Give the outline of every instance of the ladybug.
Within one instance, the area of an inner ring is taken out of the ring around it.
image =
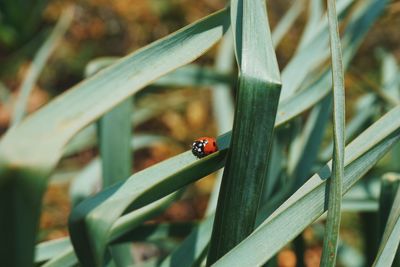
[[[219,150],[216,143],[216,139],[211,137],[202,137],[195,140],[192,145],[192,153],[198,158],[202,158],[215,152]]]

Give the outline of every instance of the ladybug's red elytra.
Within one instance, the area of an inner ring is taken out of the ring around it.
[[[211,137],[202,137],[195,140],[192,145],[192,153],[198,158],[202,158],[215,152],[219,150],[216,143],[216,139]]]

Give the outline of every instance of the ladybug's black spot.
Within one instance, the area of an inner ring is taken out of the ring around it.
[[[213,144],[214,148],[216,145],[216,143],[214,141]]]

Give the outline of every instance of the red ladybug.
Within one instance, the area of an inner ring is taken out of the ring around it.
[[[218,149],[215,138],[207,137],[202,137],[195,140],[192,145],[192,152],[197,158],[201,158],[211,154],[217,151],[218,151]]]

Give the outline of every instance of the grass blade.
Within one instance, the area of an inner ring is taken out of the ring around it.
[[[325,130],[331,111],[331,103],[332,99],[331,95],[327,95],[317,106],[315,106],[311,111],[300,137],[300,143],[296,150],[291,150],[289,155],[296,155],[293,163],[289,162],[288,165],[289,174],[292,176],[293,184],[289,190],[292,192],[296,191],[306,180],[312,172],[311,171],[312,167],[315,163]]]
[[[131,118],[133,104],[131,98],[128,99],[103,116],[98,123],[100,154],[102,161],[102,168],[103,186],[107,187],[118,181],[126,179],[130,176],[132,171],[131,140],[132,139]]]
[[[102,169],[102,186],[107,187],[119,181],[123,181],[129,177],[132,171],[132,156],[130,144],[132,137],[131,117],[133,108],[132,97],[123,102],[103,116],[97,123],[98,129],[98,136]],[[118,245],[112,246],[111,245],[109,250],[116,267],[122,267],[132,265],[134,262],[131,253],[131,243]]]
[[[232,129],[234,113],[234,101],[232,95],[231,87],[227,85],[216,85],[211,89],[212,97],[212,105],[217,126],[217,133],[220,135],[231,130]],[[231,29],[225,35],[221,42],[217,55],[215,65],[215,69],[224,72],[232,72],[234,57],[234,49],[232,41],[233,38]],[[210,196],[205,214],[207,216],[215,212],[223,173],[221,169],[216,176],[213,189]]]
[[[396,255],[396,252],[398,248],[400,240],[400,188],[398,188],[395,199],[393,203],[392,207],[385,230],[383,236],[378,252],[378,254],[374,262],[373,266],[380,267],[391,266],[394,259]]]
[[[305,0],[299,0],[297,1],[291,1],[293,2],[291,7],[290,8],[285,14],[274,29],[272,33],[272,38],[274,45],[275,49],[281,41],[282,39],[292,26],[293,24],[301,13],[303,9],[305,4]]]
[[[321,262],[321,266],[335,266],[339,234],[341,214],[342,190],[342,183],[344,174],[345,120],[345,99],[344,76],[341,47],[336,10],[336,0],[327,0],[327,4],[329,25],[331,54],[332,66],[333,94],[333,130],[334,146],[332,166],[332,173],[331,177],[328,181],[328,188],[329,192],[327,201],[328,211]]]
[[[320,0],[310,0],[308,6],[308,18],[303,34],[302,34],[300,42],[298,46],[298,50],[301,50],[309,41],[313,34],[317,31],[322,19],[323,13],[323,2]]]
[[[259,202],[261,197],[263,180],[267,173],[268,158],[273,137],[273,131],[281,87],[280,76],[269,28],[265,5],[260,1],[240,1],[231,2],[231,20],[235,43],[235,52],[240,71],[239,78],[235,116],[232,134],[231,146],[228,153],[222,181],[208,257],[208,266],[214,262],[242,240],[253,230]],[[247,207],[238,210],[237,207]],[[235,224],[229,223],[235,220]]]
[[[384,91],[392,98],[396,101],[400,100],[400,94],[399,89],[400,83],[398,79],[398,75],[399,69],[398,65],[394,56],[385,52],[381,52],[382,61],[381,78],[383,86],[383,91]]]
[[[74,12],[73,13],[73,8],[70,8],[64,11],[56,25],[47,40],[43,44],[35,56],[33,61],[19,89],[19,94],[16,100],[14,111],[11,118],[11,126],[14,126],[19,123],[23,118],[25,116],[27,103],[32,90],[35,84],[47,61],[59,42],[66,32],[72,20]]]
[[[379,199],[379,212],[380,234],[383,235],[385,227],[387,223],[394,201],[396,194],[400,184],[400,176],[395,173],[387,173],[382,176],[381,181],[381,187]]]
[[[309,74],[328,59],[329,54],[328,51],[328,25],[326,20],[323,20],[318,26],[318,30],[315,30],[312,37],[310,37],[304,48],[297,52],[282,72],[282,80],[287,82],[282,85],[281,99],[279,100],[282,102],[286,100],[298,90]],[[338,8],[338,14],[340,18],[347,8],[354,0],[342,0],[340,5]]]

